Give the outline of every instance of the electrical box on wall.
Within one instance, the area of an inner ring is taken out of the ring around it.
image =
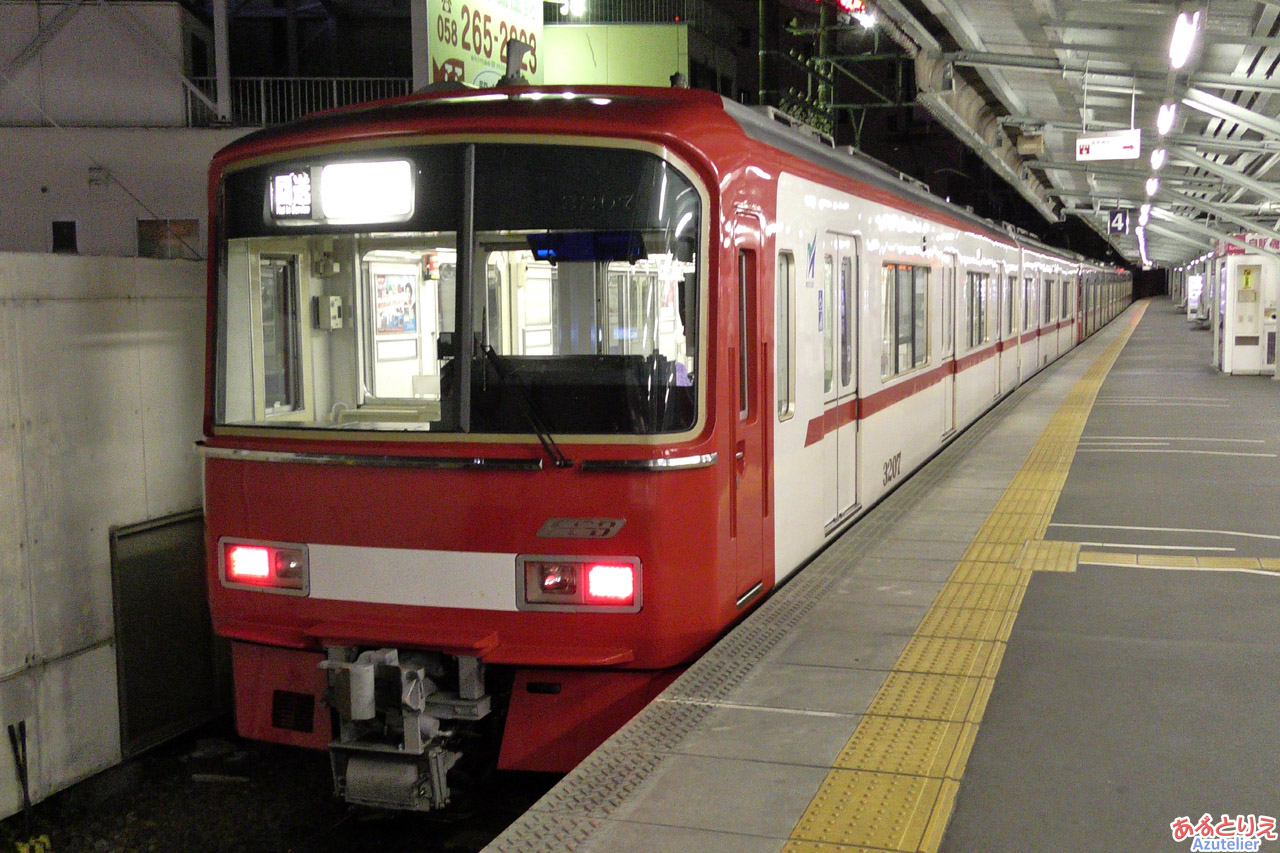
[[[324,330],[334,330],[343,328],[342,305],[342,297],[338,296],[314,296],[315,327]]]
[[[322,252],[315,257],[312,262],[312,270],[314,275],[318,277],[329,277],[337,275],[341,272],[341,264],[334,260],[330,252]]]

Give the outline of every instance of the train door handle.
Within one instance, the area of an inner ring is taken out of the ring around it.
[[[746,440],[739,440],[736,445],[735,459],[736,461],[736,473],[740,478],[745,472],[745,462]]]

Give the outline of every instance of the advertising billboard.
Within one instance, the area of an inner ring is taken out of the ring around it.
[[[505,73],[508,40],[514,38],[531,46],[531,50],[523,57],[520,74],[533,85],[543,81],[540,53],[543,25],[542,0],[428,0],[429,33],[428,46],[432,83],[456,81],[482,87],[494,86]]]

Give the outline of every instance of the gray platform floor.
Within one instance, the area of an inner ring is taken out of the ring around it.
[[[495,851],[780,851],[934,598],[1070,389],[1124,327],[1121,319],[1017,391],[824,552],[488,848]],[[1275,814],[1280,752],[1268,744],[1280,721],[1280,655],[1268,654],[1280,627],[1280,575],[1085,565],[1073,573],[1036,573],[1022,605],[942,843],[946,851],[1174,850],[1169,823],[1181,815],[1197,822],[1203,813]],[[1280,385],[1267,378],[1228,378],[1211,370],[1207,333],[1192,331],[1166,301],[1153,301],[1100,391],[1051,525],[1048,538],[1089,544],[1089,551],[1181,557],[1280,557]],[[851,847],[804,847],[836,853]]]
[[[1083,565],[1076,573],[1034,575],[1016,621],[942,849],[950,852],[1088,849],[1139,851],[1186,850],[1191,842],[1174,843],[1169,825],[1176,817],[1276,814],[1280,789],[1280,653],[1280,575]],[[1280,385],[1268,377],[1227,377],[1209,367],[1210,332],[1193,330],[1163,301],[1153,302],[1101,388],[1048,533],[1051,538],[1094,543],[1091,548],[1149,555],[1153,563],[1172,556],[1280,557]]]

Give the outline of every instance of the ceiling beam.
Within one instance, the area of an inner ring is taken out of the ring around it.
[[[1185,94],[1181,102],[1190,107],[1213,117],[1236,123],[1254,130],[1267,137],[1280,139],[1280,121],[1245,108],[1230,101],[1192,87]]]
[[[1131,161],[1138,165],[1133,169],[1099,166],[1094,163],[1085,163],[1065,161],[1049,161],[1037,159],[1027,162],[1027,166],[1034,169],[1075,172],[1092,174],[1103,178],[1130,179],[1144,184],[1151,172],[1143,159]],[[1166,180],[1175,183],[1217,186],[1219,182],[1203,178],[1162,173],[1160,177],[1162,182]]]
[[[1202,169],[1218,177],[1250,190],[1270,200],[1280,201],[1280,189],[1274,184],[1263,183],[1237,170],[1216,162],[1190,149],[1179,146],[1171,146],[1168,150],[1171,158],[1187,165]]]
[[[1262,140],[1219,137],[1181,133],[1160,137],[1152,130],[1144,130],[1143,143],[1149,147],[1165,147],[1179,144],[1194,148],[1204,148],[1219,149],[1233,153],[1247,152],[1264,153],[1280,153],[1280,140]],[[1082,123],[1078,122],[1040,119],[1025,115],[1012,115],[1000,117],[1001,124],[1018,128],[1020,132],[1033,133],[1046,128],[1071,133],[1085,133]],[[1130,129],[1129,121],[1108,121],[1095,119],[1091,123],[1092,129]]]
[[[1202,252],[1207,248],[1211,248],[1211,246],[1206,240],[1193,238],[1155,223],[1149,223],[1146,227],[1147,230],[1192,247],[1196,252]]]
[[[1114,70],[1098,70],[1095,62],[1064,62],[1055,57],[968,50],[943,53],[944,60],[956,65],[976,67],[1011,68],[1062,75],[1071,74],[1087,75],[1091,81],[1096,78],[1122,78],[1126,80],[1164,82],[1168,80],[1168,71],[1145,71],[1127,66]],[[1251,78],[1230,74],[1193,72],[1189,81],[1193,86],[1267,93],[1280,93],[1280,81],[1267,78]],[[1085,50],[1088,46],[1076,45],[1072,49]]]
[[[1262,253],[1280,259],[1280,253],[1270,250],[1250,245],[1232,234],[1202,224],[1162,209],[1152,207],[1151,216],[1175,226],[1180,226],[1186,230],[1194,231],[1208,237],[1226,242],[1244,249],[1250,253]]]
[[[1265,235],[1280,240],[1280,231],[1268,227],[1214,204],[1174,191],[1162,191],[1158,196],[1164,198],[1170,198],[1178,203],[1190,206],[1210,215],[1236,224],[1251,232]]]

